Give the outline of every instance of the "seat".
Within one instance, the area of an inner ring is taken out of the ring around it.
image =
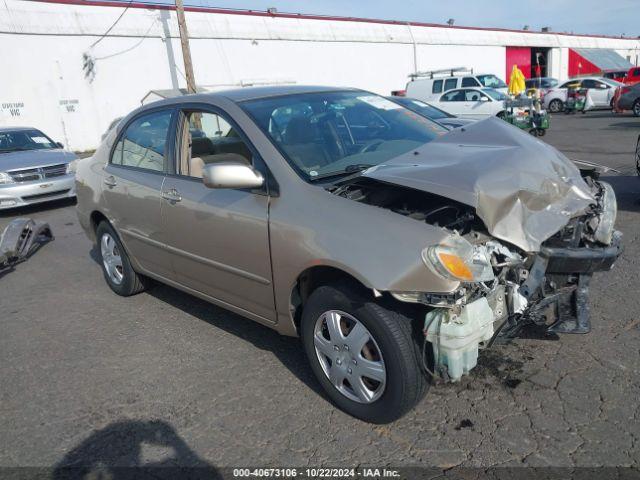
[[[331,162],[331,157],[324,145],[316,142],[316,139],[320,137],[318,130],[317,124],[313,124],[309,118],[304,116],[299,116],[291,118],[283,135],[283,148],[298,165],[306,169],[316,168],[326,165]]]

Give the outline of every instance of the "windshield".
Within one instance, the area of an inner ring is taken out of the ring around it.
[[[356,172],[379,164],[410,151],[447,132],[446,128],[398,104],[376,95],[361,91],[331,91],[318,93],[298,94],[244,101],[241,105],[280,150],[294,168],[307,180],[317,180],[321,178]]]
[[[0,153],[15,151],[49,149],[60,148],[50,138],[38,130],[31,130],[0,131]]]
[[[506,83],[494,75],[492,74],[487,74],[485,75],[479,75],[476,77],[481,83],[484,87],[493,88],[505,88],[507,87]]]
[[[490,88],[485,88],[481,90],[488,95],[493,99],[499,101],[505,100],[506,96],[502,93]]]
[[[419,100],[403,97],[394,97],[392,100],[415,112],[425,116],[433,120],[436,120],[448,118],[453,118],[453,116],[431,105]]]

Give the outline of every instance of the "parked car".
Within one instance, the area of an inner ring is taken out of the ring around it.
[[[606,78],[615,80],[620,82],[624,82],[624,80],[627,75],[628,71],[626,70],[614,70],[610,71],[607,71],[603,73],[603,77]]]
[[[75,196],[74,172],[77,158],[75,154],[64,149],[61,143],[56,142],[39,130],[29,127],[0,127],[0,209],[13,208],[42,202]]]
[[[493,89],[487,88],[465,88],[450,91],[442,95],[434,104],[439,108],[453,115],[463,118],[475,120],[486,118],[492,116],[504,117],[505,111],[504,102],[506,98],[504,94]]]
[[[629,69],[624,77],[625,78],[621,81],[628,85],[632,85],[637,83],[640,82],[640,66],[636,66]]]
[[[637,140],[635,152],[635,157],[637,174],[640,176],[640,135],[639,135]]]
[[[388,99],[402,105],[408,109],[433,120],[444,126],[451,128],[456,128],[467,125],[475,121],[474,120],[459,118],[423,101],[407,97],[391,96]]]
[[[633,85],[629,86],[625,86],[621,88],[621,93],[617,105],[619,109],[624,110],[631,110],[636,117],[640,117],[640,83]]]
[[[578,88],[588,89],[590,98],[593,102],[595,108],[611,108],[616,88],[625,85],[615,80],[602,77],[586,77],[571,79],[561,84],[559,87],[553,88],[547,92],[543,99],[543,107],[552,113],[557,113],[563,111],[567,98],[567,91],[569,86],[575,86]]]
[[[78,218],[89,237],[96,241],[105,280],[114,292],[125,297],[144,290],[147,278],[156,279],[261,323],[285,335],[299,336],[312,369],[328,396],[343,410],[363,420],[381,423],[399,418],[421,399],[429,384],[429,372],[456,381],[475,366],[480,346],[489,346],[497,336],[509,338],[525,325],[536,322],[555,332],[588,332],[588,281],[594,271],[608,270],[619,254],[620,235],[614,229],[617,202],[611,186],[582,178],[577,168],[558,151],[496,118],[478,122],[450,131],[392,101],[362,90],[325,87],[275,86],[240,89],[164,100],[140,107],[122,120],[93,155],[77,164]],[[563,308],[550,308],[562,301]]]
[[[539,77],[535,78],[531,78],[524,81],[527,89],[538,89],[541,93],[541,99],[545,96],[548,91],[558,86],[558,80],[554,78],[548,77]]]
[[[451,74],[447,76],[437,75],[443,71],[423,72],[409,82],[406,87],[406,96],[428,102],[436,100],[443,93],[456,89],[473,87],[480,88],[492,88],[505,94],[508,88],[506,83],[495,75],[491,74],[483,74],[475,75],[469,71],[465,74],[458,73],[455,68]]]

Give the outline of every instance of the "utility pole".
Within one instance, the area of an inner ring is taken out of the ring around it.
[[[189,37],[185,18],[183,0],[175,0],[176,9],[180,35],[182,51],[184,62],[185,73],[187,84],[187,91],[191,94],[196,93],[196,86],[189,44]]]

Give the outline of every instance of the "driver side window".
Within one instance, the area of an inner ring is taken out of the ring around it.
[[[181,138],[181,154],[177,174],[197,178],[202,178],[202,172],[204,167],[209,164],[223,162],[235,162],[242,161],[252,165],[252,152],[245,142],[235,129],[223,116],[209,112],[197,111],[184,112],[184,116],[180,126]]]

